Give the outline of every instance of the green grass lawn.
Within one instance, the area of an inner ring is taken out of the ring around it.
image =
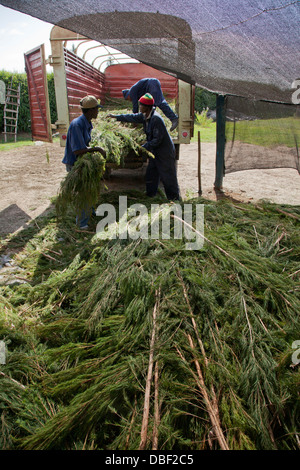
[[[216,140],[216,123],[214,122],[210,122],[204,126],[200,125],[200,124],[195,122],[194,129],[194,135],[191,140],[191,142],[198,142],[198,131],[200,131],[200,136],[201,142],[210,143],[214,143]]]
[[[4,135],[1,136],[0,141],[0,151],[5,151],[20,147],[34,145],[35,141],[32,141],[32,137],[31,133],[19,132],[17,136],[17,142],[14,141],[14,137],[13,136],[9,136],[7,137],[8,141],[4,143]]]
[[[291,117],[287,118],[249,121],[239,121],[236,123],[235,134],[235,140],[251,144],[263,146],[270,146],[285,145],[291,148],[295,146],[295,136],[298,142],[300,142],[300,119],[295,117]],[[200,131],[201,142],[216,142],[216,122],[207,122],[205,125],[195,122],[194,129],[194,135],[190,142],[198,142],[198,131]],[[231,140],[233,132],[234,122],[226,122],[226,131],[227,139]]]
[[[298,142],[300,142],[300,119],[295,117],[288,117],[288,118],[248,121],[237,121],[235,129],[235,140],[251,144],[263,146],[270,146],[285,145],[291,148],[295,146],[295,136]],[[234,122],[226,122],[226,134],[229,141],[232,138]]]
[[[28,140],[19,140],[21,141],[13,142],[0,143],[0,151],[6,151],[20,147],[34,145],[35,143],[34,141]]]
[[[35,141],[32,141],[31,137],[21,136],[17,142],[12,141],[8,142],[0,142],[0,152],[3,151],[8,151],[12,149],[19,148],[17,147],[30,146],[35,145]],[[57,142],[59,141],[59,137],[54,137],[52,142]]]

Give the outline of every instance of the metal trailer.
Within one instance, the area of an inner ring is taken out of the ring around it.
[[[173,76],[140,63],[122,64],[118,66],[123,69],[117,81],[113,71],[114,65],[107,68],[104,73],[100,71],[102,62],[97,69],[94,65],[96,58],[91,65],[76,54],[79,46],[92,40],[81,35],[54,25],[50,33],[51,55],[45,60],[44,44],[24,55],[30,90],[32,133],[33,140],[43,140],[52,141],[52,132],[59,132],[61,147],[65,146],[68,127],[71,121],[80,114],[79,99],[88,94],[92,94],[98,98],[104,103],[106,94],[111,92],[114,97],[117,93],[122,98],[121,90],[129,87],[141,78],[152,77],[158,78],[161,82],[163,92],[167,91],[168,96],[176,98],[176,111],[179,117],[179,121],[177,129],[177,136],[173,139],[176,150],[176,157],[178,161],[180,144],[189,144],[193,136],[194,122],[194,101],[195,87]],[[46,74],[46,64],[53,66],[57,112],[57,121],[51,126],[49,100],[47,86],[45,78]],[[72,53],[66,47],[68,41],[78,41],[78,45]],[[131,58],[125,56],[125,61],[130,62]],[[100,49],[106,46],[99,44]],[[102,52],[99,57],[105,57]],[[107,62],[107,53],[104,62]]]

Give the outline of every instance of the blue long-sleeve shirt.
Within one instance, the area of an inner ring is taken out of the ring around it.
[[[62,163],[69,165],[73,165],[77,158],[74,152],[80,150],[87,148],[90,142],[91,138],[91,132],[93,128],[92,124],[87,119],[84,114],[83,114],[71,121],[68,131],[64,157]]]

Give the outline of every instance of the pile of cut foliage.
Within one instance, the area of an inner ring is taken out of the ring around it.
[[[56,206],[57,214],[64,216],[70,206],[75,209],[77,215],[79,215],[83,209],[91,208],[97,202],[100,195],[101,185],[101,180],[104,174],[105,164],[103,156],[98,152],[86,153],[79,157],[72,168],[61,183],[59,193],[56,199]]]
[[[99,152],[91,153],[87,153],[77,158],[76,162],[72,169],[61,183],[60,190],[56,202],[56,208],[58,215],[65,215],[68,207],[72,206],[78,215],[83,210],[87,211],[96,204],[100,195],[101,187],[101,181],[105,173],[105,167],[122,168],[126,165],[127,168],[135,168],[140,166],[149,158],[154,158],[153,154],[145,149],[142,145],[145,141],[145,135],[141,125],[137,126],[127,123],[126,125],[113,119],[108,118],[108,114],[111,112],[115,114],[128,113],[127,109],[118,109],[111,111],[101,112],[97,120],[93,121],[93,125],[91,147],[102,147],[106,152],[105,160]]]
[[[0,286],[1,305],[0,336],[7,348],[6,362],[0,371],[0,408],[1,420],[0,449],[104,449],[109,450],[156,449],[160,450],[243,449],[299,449],[299,369],[293,358],[293,343],[300,339],[299,259],[300,251],[299,228],[300,208],[262,203],[258,205],[234,204],[227,201],[212,202],[200,198],[189,202],[205,206],[205,241],[201,251],[186,250],[184,240],[171,239],[99,240],[91,234],[73,230],[74,215],[70,212],[62,224],[53,214],[32,224],[30,228],[3,242],[4,248],[15,252],[14,260],[22,269],[26,283]],[[140,192],[127,193],[129,205],[140,201],[149,208],[151,203],[162,204],[162,198],[146,199]],[[108,193],[100,199],[117,207],[119,194]]]
[[[108,163],[112,163],[121,168],[125,166],[126,158],[129,155],[133,152],[142,162],[142,157],[146,158],[154,156],[141,146],[147,140],[141,124],[122,123],[112,118],[108,118],[108,114],[128,114],[128,109],[119,109],[102,112],[100,113],[98,119],[93,124],[92,137],[91,146],[101,146],[106,152],[106,160]]]

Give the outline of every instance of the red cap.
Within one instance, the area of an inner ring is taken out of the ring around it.
[[[140,103],[145,105],[152,106],[154,105],[154,99],[151,94],[147,93],[146,94],[142,96],[139,100]]]

